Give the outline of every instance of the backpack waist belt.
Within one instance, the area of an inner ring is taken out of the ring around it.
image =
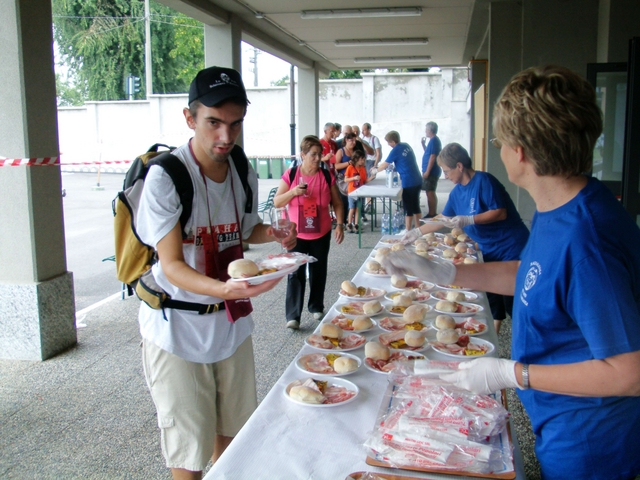
[[[224,301],[219,303],[213,304],[202,304],[189,302],[170,299],[166,299],[162,304],[162,308],[169,308],[183,310],[193,311],[198,312],[199,315],[211,314],[226,309]]]

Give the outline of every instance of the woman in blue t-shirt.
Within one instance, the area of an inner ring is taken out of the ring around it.
[[[640,229],[611,192],[599,181],[582,173],[591,171],[594,146],[602,131],[602,122],[593,87],[580,76],[562,67],[530,68],[516,75],[501,94],[494,110],[493,128],[510,181],[529,192],[536,205],[529,240],[517,261],[458,266],[430,261],[417,256],[389,254],[390,271],[411,269],[427,280],[515,295],[513,314],[512,359],[483,358],[463,363],[459,371],[440,377],[472,391],[485,393],[515,387],[530,418],[536,438],[536,453],[541,465],[543,478],[630,479],[640,474],[640,252]]]
[[[403,238],[404,243],[410,243],[424,234],[447,226],[451,228],[462,228],[479,246],[485,262],[519,260],[520,253],[526,244],[529,237],[529,233],[504,186],[492,174],[474,171],[468,152],[459,143],[450,143],[443,148],[437,159],[438,164],[442,169],[446,176],[455,186],[450,193],[442,214],[446,217],[453,217],[449,223],[426,224],[409,232]],[[513,295],[487,294],[496,328],[499,333],[501,323],[508,315],[512,317]]]

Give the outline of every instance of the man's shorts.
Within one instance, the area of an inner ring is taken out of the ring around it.
[[[435,191],[438,183],[439,177],[438,177],[434,175],[430,175],[426,178],[427,179],[423,178],[422,183],[422,190],[429,191]]]
[[[405,216],[412,216],[417,214],[421,214],[420,203],[420,198],[421,184],[410,187],[403,188],[402,193],[402,200],[405,212]]]
[[[249,336],[230,358],[211,364],[200,364],[187,361],[160,348],[149,341],[144,340],[142,354],[145,377],[157,411],[158,423],[161,430],[161,447],[168,468],[178,468],[193,471],[203,471],[213,454],[216,434],[234,438],[257,406],[254,359],[251,336]]]

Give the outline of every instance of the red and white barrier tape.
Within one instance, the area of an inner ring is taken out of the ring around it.
[[[88,162],[68,162],[61,163],[60,156],[56,157],[33,158],[19,159],[11,159],[3,157],[0,157],[0,167],[19,166],[25,165],[30,166],[88,166],[101,165],[124,164],[129,164],[133,162],[133,160],[120,160],[110,161]],[[263,156],[253,157],[250,158],[265,159],[277,159],[281,158],[286,159],[290,159],[297,158],[294,156]]]

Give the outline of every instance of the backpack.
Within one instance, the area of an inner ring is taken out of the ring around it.
[[[136,231],[136,219],[147,173],[153,164],[163,168],[171,178],[175,186],[183,208],[179,219],[184,240],[187,235],[185,227],[191,215],[194,190],[191,177],[184,163],[170,152],[176,148],[161,144],[154,144],[148,151],[135,159],[124,177],[123,188],[113,200],[116,274],[118,280],[127,285],[129,294],[135,294],[153,309],[174,308],[208,313],[212,306],[172,300],[157,284],[151,273],[151,266],[156,262],[156,251],[142,241]],[[253,205],[253,194],[248,182],[248,160],[241,147],[235,145],[231,152],[231,156],[243,186],[247,198],[244,213],[251,213]],[[167,151],[158,151],[160,147],[165,147]]]
[[[290,167],[290,171],[289,178],[291,184],[292,184],[295,178],[298,166],[297,165]],[[322,172],[324,176],[328,186],[331,187],[331,175],[329,171],[325,169],[320,169]]]

